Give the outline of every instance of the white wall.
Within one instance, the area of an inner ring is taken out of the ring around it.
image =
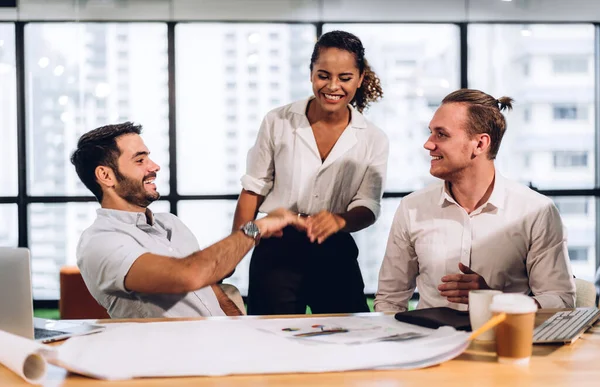
[[[316,22],[343,21],[414,22],[422,21],[456,22],[471,21],[558,21],[589,22],[600,21],[600,0],[514,0],[510,1],[496,0],[20,0],[17,9],[0,9],[0,20],[175,20],[185,20],[304,21]]]

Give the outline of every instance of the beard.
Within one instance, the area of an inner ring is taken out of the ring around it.
[[[160,194],[157,192],[148,192],[144,186],[144,181],[150,178],[155,178],[157,174],[152,173],[144,177],[141,181],[137,181],[131,178],[125,176],[118,171],[115,174],[119,183],[115,188],[115,192],[122,198],[129,203],[139,207],[146,208],[153,202],[160,198]]]

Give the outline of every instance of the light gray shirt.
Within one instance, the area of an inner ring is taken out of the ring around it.
[[[375,305],[376,311],[405,311],[416,286],[420,297],[418,308],[447,306],[456,309],[466,310],[467,305],[450,303],[438,291],[443,275],[457,273],[459,261],[481,275],[492,289],[533,295],[542,308],[572,308],[575,303],[575,286],[568,256],[566,234],[557,209],[550,199],[522,185],[504,178],[496,172],[494,188],[488,201],[469,214],[448,194],[443,181],[403,198],[394,219],[380,273]]]
[[[126,290],[124,284],[125,277],[136,259],[146,253],[150,253],[178,258],[182,258],[200,250],[198,241],[189,229],[175,216],[169,213],[152,214],[153,223],[148,225],[145,213],[121,211],[101,208],[97,210],[97,217],[93,224],[82,233],[77,249],[77,262],[83,278],[91,294],[107,311],[112,318],[194,317],[203,316],[225,316],[211,287],[205,287],[192,292],[181,294],[146,294]]]

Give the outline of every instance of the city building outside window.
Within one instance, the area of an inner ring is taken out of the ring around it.
[[[563,168],[584,167],[588,167],[588,153],[584,151],[554,151],[553,156],[554,168]]]

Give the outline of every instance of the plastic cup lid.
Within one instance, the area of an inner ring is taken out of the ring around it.
[[[502,312],[516,314],[520,314],[536,312],[538,308],[533,298],[522,294],[500,294],[493,297],[490,309],[493,312]]]

